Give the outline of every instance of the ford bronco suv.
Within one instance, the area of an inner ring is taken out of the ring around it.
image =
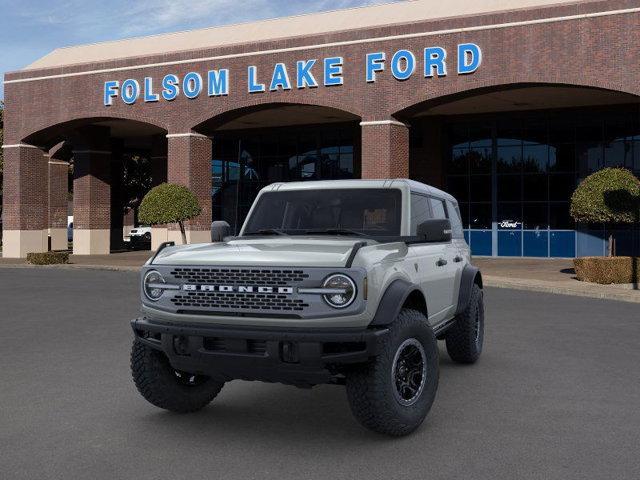
[[[305,388],[324,383],[345,385],[352,412],[365,427],[390,435],[406,435],[420,426],[434,401],[439,379],[437,339],[445,340],[449,356],[458,363],[474,363],[482,351],[484,316],[481,272],[471,265],[456,199],[438,189],[407,179],[390,180],[346,180],[272,184],[260,191],[238,236],[211,243],[179,246],[163,245],[143,267],[141,275],[142,316],[130,322],[135,336],[131,359],[133,379],[140,393],[154,405],[175,412],[192,412],[203,408],[217,396],[225,382],[237,379],[285,383]],[[211,237],[223,237],[225,228],[215,221]]]

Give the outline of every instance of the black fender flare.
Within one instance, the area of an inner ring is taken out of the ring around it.
[[[470,299],[472,287],[476,282],[482,289],[483,287],[482,278],[480,269],[468,263],[464,268],[461,276],[456,315],[461,314],[466,309]]]
[[[388,286],[381,298],[375,315],[369,326],[385,326],[394,322],[410,294],[417,290],[422,294],[418,286],[402,279],[396,279]]]

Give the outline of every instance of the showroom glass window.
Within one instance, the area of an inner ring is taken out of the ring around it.
[[[213,219],[228,221],[234,233],[238,232],[258,192],[265,186],[277,182],[359,178],[358,150],[360,136],[358,124],[349,123],[333,125],[249,130],[222,132],[213,138],[212,195]]]

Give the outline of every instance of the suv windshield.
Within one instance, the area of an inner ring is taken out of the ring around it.
[[[384,189],[376,188],[366,189],[328,189],[270,192],[261,195],[251,215],[247,221],[244,235],[315,235],[319,234],[336,235],[396,236],[400,234],[401,204],[401,191],[397,189]]]

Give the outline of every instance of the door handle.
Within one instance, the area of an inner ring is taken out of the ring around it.
[[[454,262],[458,263],[462,261],[463,261],[463,257],[462,257],[458,255],[454,258]]]
[[[437,266],[440,267],[447,265],[447,260],[440,258],[436,263]]]

